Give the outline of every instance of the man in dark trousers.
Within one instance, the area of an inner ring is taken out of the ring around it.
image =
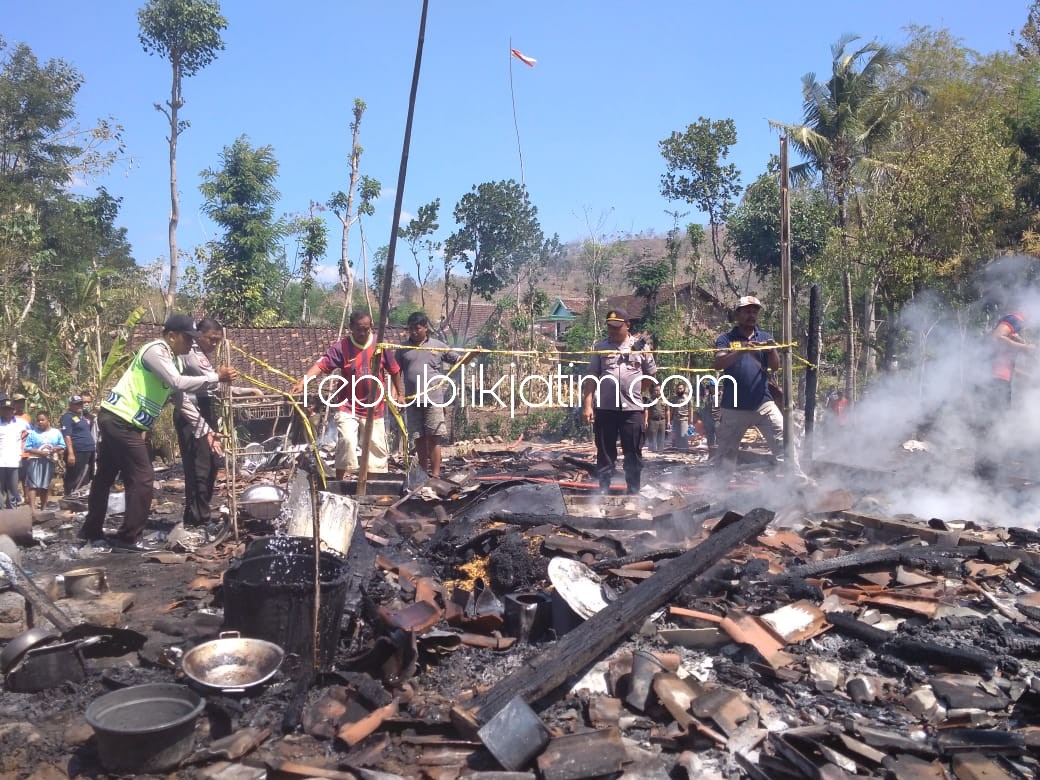
[[[194,392],[177,392],[174,396],[174,423],[177,433],[184,470],[185,488],[185,504],[183,518],[185,526],[205,527],[211,521],[211,505],[216,477],[223,454],[214,393],[216,385],[209,385]],[[223,340],[223,326],[216,319],[206,318],[197,323],[198,335],[192,348],[184,358],[184,377],[211,376],[218,348]],[[248,387],[231,387],[232,395],[261,395],[263,391]]]
[[[93,432],[93,420],[84,410],[84,397],[78,394],[70,397],[67,410],[60,419],[60,429],[65,441],[65,452],[66,470],[64,480],[64,496],[69,497],[72,493],[88,483],[93,476],[94,468],[96,444]]]
[[[79,534],[82,539],[92,543],[105,541],[112,549],[143,550],[140,540],[147,523],[153,496],[152,490],[154,473],[145,437],[174,391],[195,392],[220,381],[231,381],[238,375],[231,367],[221,367],[218,371],[195,377],[183,376],[183,359],[189,351],[198,333],[191,317],[183,314],[172,314],[163,325],[161,337],[145,344],[136,353],[129,367],[108,394],[97,417],[101,436],[97,460],[97,472],[91,484],[87,514]],[[121,527],[115,535],[106,538],[103,530],[111,488],[120,474],[125,486],[125,513]]]
[[[784,424],[783,417],[768,388],[768,370],[777,370],[780,364],[775,341],[770,334],[758,329],[758,318],[763,306],[756,296],[743,296],[737,301],[732,314],[733,329],[719,336],[716,342],[715,370],[722,372],[721,420],[717,430],[718,446],[717,462],[723,476],[732,476],[736,469],[737,454],[742,437],[749,428],[756,427],[764,436],[776,458],[784,457]],[[809,482],[800,467],[796,456],[792,451],[791,474],[801,482]]]
[[[643,462],[642,451],[645,436],[642,394],[644,381],[656,375],[656,364],[651,353],[642,349],[646,339],[638,339],[630,333],[630,319],[625,310],[615,309],[608,310],[606,320],[608,335],[595,343],[587,375],[583,382],[583,421],[593,424],[597,455],[596,475],[602,492],[608,491],[616,467],[618,438],[622,446],[627,494],[634,494],[640,491]]]

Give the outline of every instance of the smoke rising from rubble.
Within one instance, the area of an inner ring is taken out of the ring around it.
[[[979,302],[971,307],[953,306],[927,294],[904,308],[899,318],[907,353],[899,367],[882,368],[840,425],[824,411],[818,424],[816,459],[888,471],[877,497],[887,514],[911,513],[919,517],[976,521],[1036,528],[1040,525],[1040,511],[1032,497],[1015,486],[1040,477],[1037,455],[1040,430],[1040,353],[1021,353],[1017,360],[1012,411],[1008,412],[1002,399],[995,396],[991,374],[994,349],[991,333],[1000,317],[1016,311],[1025,318],[1024,338],[1035,344],[1040,338],[1040,291],[1034,279],[1040,269],[1037,258],[1012,255],[993,262],[978,276]],[[974,475],[977,452],[986,452],[998,466],[998,477],[990,482]],[[847,487],[833,480],[823,488]]]

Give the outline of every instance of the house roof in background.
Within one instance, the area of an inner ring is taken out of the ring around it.
[[[474,302],[470,304],[460,301],[450,315],[445,327],[445,331],[450,331],[450,337],[455,340],[462,339],[464,330],[467,330],[467,314],[469,318],[467,343],[477,337],[498,308],[496,304],[488,302]]]

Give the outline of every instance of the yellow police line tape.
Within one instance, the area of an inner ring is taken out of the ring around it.
[[[477,347],[465,351],[486,355],[503,355],[542,358],[552,360],[567,355],[604,355],[615,354],[618,350],[562,350],[550,352],[535,350],[508,350]],[[722,348],[651,349],[647,351],[653,354],[712,354],[733,351],[760,351],[798,347],[797,341],[781,344],[748,346],[743,344]],[[454,347],[430,347],[422,345],[398,344],[383,342],[377,345],[377,352],[386,349],[422,349],[433,352],[462,352],[464,348]]]
[[[259,379],[243,372],[239,372],[244,379],[275,394],[283,396],[287,398],[301,419],[308,437],[314,450],[315,458],[319,457],[316,437],[305,411],[290,393],[274,387]],[[226,341],[231,349],[272,373],[294,383],[298,380],[274,367],[261,359]],[[409,464],[407,427],[395,403],[387,404],[400,430],[406,445],[404,449],[404,463],[406,470]],[[325,487],[324,469],[322,469],[322,482]]]
[[[543,353],[527,350],[486,350],[481,348],[466,350],[463,358],[456,362],[444,376],[444,379],[431,389],[436,389],[444,384],[451,375],[466,361],[466,357],[471,354],[482,355],[495,354],[516,356],[541,357],[549,361],[558,360],[560,355],[567,354],[614,354],[615,351],[583,352]],[[657,354],[678,354],[713,353],[725,351],[760,351],[772,349],[785,349],[797,346],[794,342],[772,346],[739,346],[729,350],[719,348],[687,350],[653,350]],[[294,383],[298,378],[290,376],[268,364],[259,358],[232,344],[228,344],[231,348],[272,373]],[[670,370],[694,373],[711,373],[716,369],[701,369],[677,366],[658,366],[658,370]],[[396,345],[388,343],[377,344],[375,355],[379,354],[385,349],[414,349],[421,348],[414,345]],[[799,364],[797,370],[819,367],[793,351],[790,356]],[[462,352],[457,348],[433,348],[429,351]],[[404,397],[406,402],[413,400],[417,396],[413,395]],[[403,431],[405,424],[398,419]]]
[[[451,375],[465,363],[471,354],[494,354],[532,357],[558,361],[560,356],[566,354],[584,355],[599,354],[614,354],[615,350],[603,351],[576,351],[552,353],[539,352],[534,350],[490,350],[479,348],[466,350],[462,358],[455,362],[440,382],[431,389],[436,389],[446,383]],[[315,433],[304,410],[291,394],[244,372],[239,372],[242,377],[253,384],[285,397],[300,417],[316,458],[320,458]],[[771,349],[787,349],[798,345],[793,342],[785,344],[752,346],[741,345],[729,350],[719,348],[678,350],[652,350],[658,354],[679,354],[712,353],[727,351],[759,351]],[[230,348],[271,373],[295,384],[298,380],[230,342],[226,342]],[[392,402],[385,405],[390,411],[401,432],[404,443],[403,456],[406,470],[409,464],[408,430],[398,405]],[[414,349],[425,348],[431,351],[456,352],[463,351],[453,347],[442,348],[380,343],[372,355],[377,358],[384,349]],[[701,369],[678,366],[658,366],[659,370],[679,371],[693,373],[712,373],[715,369]],[[794,352],[791,356],[800,363],[799,369],[814,367],[812,363]],[[417,393],[405,397],[405,403],[415,400]],[[322,484],[326,486],[323,468],[321,474]]]
[[[328,488],[321,462],[316,435],[304,410],[291,394],[278,389],[257,378],[243,372],[238,372],[241,377],[254,384],[286,398],[299,416],[302,422],[304,430],[314,454],[317,468],[323,488]],[[257,363],[264,364],[259,359],[255,359]],[[279,374],[283,373],[273,369],[269,369]]]

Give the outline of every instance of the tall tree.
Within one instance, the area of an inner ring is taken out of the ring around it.
[[[847,50],[859,37],[848,34],[831,47],[832,67],[830,78],[824,82],[819,81],[814,73],[807,73],[802,80],[803,106],[803,124],[794,125],[771,121],[771,125],[787,134],[793,146],[806,158],[806,162],[790,171],[795,179],[816,173],[820,173],[825,188],[836,204],[836,223],[842,245],[844,302],[846,323],[846,367],[845,388],[848,396],[854,399],[856,391],[856,337],[851,258],[847,251],[849,230],[848,205],[858,183],[866,178],[867,173],[882,167],[874,155],[891,136],[903,96],[885,89],[885,80],[897,63],[896,56],[890,48],[874,41],[852,51]]]
[[[714,259],[732,293],[740,292],[724,262],[725,251],[721,234],[723,226],[736,203],[735,199],[741,192],[739,181],[740,173],[734,164],[724,162],[737,139],[733,119],[712,120],[701,116],[697,122],[689,125],[684,133],[674,132],[658,144],[666,163],[666,170],[661,179],[661,193],[670,200],[680,200],[694,205],[708,217]]]
[[[1016,50],[1023,57],[1040,57],[1040,0],[1034,0],[1029,8],[1026,22],[1020,32],[1020,40],[1016,42]]]
[[[178,279],[179,259],[176,236],[180,213],[176,161],[179,135],[191,124],[179,118],[179,113],[185,102],[182,88],[184,79],[191,77],[214,60],[218,52],[225,48],[221,33],[227,26],[227,20],[222,14],[218,0],[150,0],[138,13],[139,40],[146,53],[159,55],[169,61],[172,73],[170,96],[164,105],[157,103],[153,106],[166,117],[170,129],[168,134],[171,206],[168,231],[170,257],[169,264],[169,284],[166,294],[167,314],[174,306]]]
[[[526,189],[513,180],[478,184],[460,199],[453,212],[459,229],[446,240],[445,252],[460,261],[470,271],[467,304],[471,306],[474,291],[489,302],[496,292],[515,282],[524,269],[539,256],[545,241],[537,216],[537,208],[531,204]],[[463,328],[463,338],[467,338],[470,318],[468,312]]]
[[[285,232],[284,223],[274,218],[274,206],[280,195],[274,184],[279,170],[272,146],[253,148],[244,134],[220,153],[221,168],[203,170],[200,189],[205,198],[202,210],[225,230],[223,237],[211,245],[211,253],[204,277],[209,307],[220,315],[228,325],[253,326],[273,324],[278,318],[274,304],[281,273],[277,259],[281,250],[280,241]]]
[[[779,160],[773,156],[766,172],[747,188],[741,202],[734,211],[727,225],[729,236],[735,257],[750,266],[761,276],[779,272],[781,259],[780,232],[781,193],[778,180]],[[790,194],[791,242],[790,250],[793,271],[798,275],[823,253],[834,218],[833,208],[827,196],[818,188],[801,184],[792,188]]]
[[[416,278],[419,287],[421,308],[425,311],[426,305],[426,288],[434,269],[434,258],[441,252],[442,246],[441,242],[434,241],[432,237],[440,227],[437,221],[440,202],[440,198],[419,207],[417,215],[404,227],[398,227],[398,236],[405,240],[413,257],[416,268]],[[445,279],[445,295],[447,296],[448,279]]]
[[[318,262],[326,253],[328,241],[326,223],[322,217],[316,216],[315,211],[324,210],[320,203],[311,202],[308,216],[297,216],[288,228],[288,232],[296,237],[297,245],[298,273],[301,290],[301,303],[300,322],[306,325],[309,321],[309,296],[314,283],[314,271]]]
[[[90,268],[89,258],[68,270],[59,265],[68,258],[59,254],[53,243],[69,225],[48,215],[70,211],[77,200],[64,191],[74,176],[103,171],[117,156],[120,127],[110,120],[101,120],[93,128],[81,125],[76,116],[75,99],[84,79],[72,65],[53,59],[42,65],[29,47],[19,43],[10,50],[0,38],[0,271],[4,292],[0,297],[0,386],[10,386],[18,364],[20,346],[32,334],[31,322],[38,299],[47,292],[46,272],[72,275]],[[40,344],[46,344],[50,332],[41,326]],[[86,253],[76,253],[76,261],[81,261]]]
[[[342,225],[340,265],[339,269],[341,286],[346,296],[343,312],[344,317],[349,309],[353,308],[353,298],[356,281],[356,275],[349,257],[349,235],[351,227],[363,216],[372,216],[374,212],[374,201],[379,197],[381,190],[380,182],[370,177],[360,175],[360,162],[364,149],[359,143],[360,125],[367,106],[361,98],[355,98],[352,111],[354,119],[350,124],[352,140],[349,162],[350,172],[347,190],[334,193],[328,201],[327,205],[336,215]],[[356,212],[354,208],[355,196],[360,200]],[[366,282],[365,275],[363,268],[362,283]]]
[[[659,258],[654,258],[649,248],[645,246],[641,253],[633,254],[626,269],[626,276],[633,289],[636,296],[643,298],[644,302],[643,317],[649,319],[655,316],[658,303],[658,296],[662,287],[668,283],[671,275],[672,262],[669,257]]]

